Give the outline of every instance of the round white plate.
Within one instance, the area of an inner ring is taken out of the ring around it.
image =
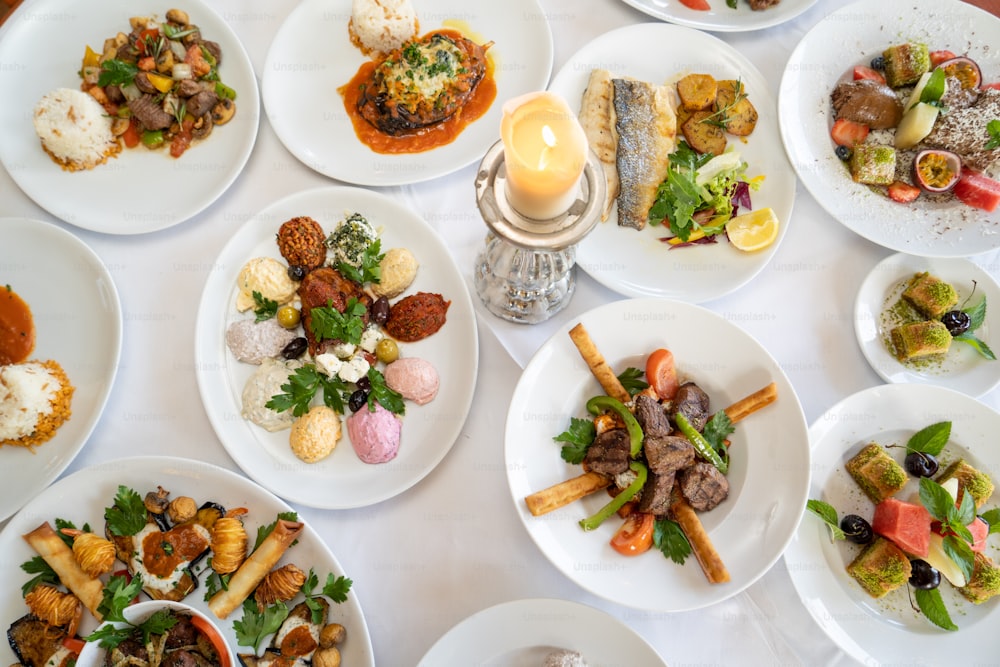
[[[7,284],[31,307],[36,330],[36,344],[30,359],[55,360],[62,366],[75,389],[71,404],[72,414],[51,440],[30,451],[26,448],[10,446],[0,448],[4,463],[0,468],[0,521],[8,517],[62,473],[87,442],[101,415],[114,383],[121,353],[123,316],[117,288],[103,261],[86,245],[72,234],[53,224],[25,218],[0,218],[0,289]]]
[[[125,149],[115,158],[89,171],[66,172],[44,152],[32,126],[32,109],[44,94],[60,87],[78,88],[81,82],[77,75],[87,44],[99,51],[104,40],[120,31],[128,32],[128,17],[146,15],[162,16],[171,6],[155,0],[107,0],[84,7],[74,0],[36,0],[24,4],[6,23],[0,46],[0,99],[7,100],[0,108],[0,122],[5,128],[4,141],[0,142],[0,159],[15,182],[32,200],[55,216],[78,227],[108,234],[138,234],[156,231],[184,222],[209,206],[227,190],[241,172],[254,146],[259,120],[259,92],[249,57],[229,24],[202,0],[188,0],[183,6],[205,37],[219,43],[223,56],[220,71],[223,81],[237,92],[237,112],[231,121],[176,160],[165,151]]]
[[[924,258],[901,254],[895,254],[883,260],[872,269],[862,284],[855,302],[855,332],[862,351],[873,369],[887,382],[933,384],[951,388],[976,397],[983,395],[1000,383],[1000,361],[987,360],[967,343],[954,342],[944,360],[931,365],[901,364],[890,351],[886,343],[893,323],[884,313],[898,301],[905,282],[918,272],[928,272],[953,285],[960,296],[959,307],[972,295],[966,305],[974,305],[985,296],[987,305],[986,320],[973,334],[992,348],[1000,343],[991,342],[991,331],[1000,331],[1000,315],[992,304],[1000,304],[1000,287],[992,276],[970,260],[955,258]]]
[[[550,88],[563,96],[577,109],[593,67],[607,68],[615,76],[631,76],[657,85],[679,73],[708,73],[720,79],[740,78],[759,113],[758,127],[739,150],[749,166],[748,176],[767,175],[759,191],[751,194],[754,209],[772,207],[781,223],[777,240],[766,249],[751,253],[740,252],[723,239],[718,244],[672,249],[658,239],[669,234],[669,229],[647,225],[642,231],[617,226],[617,206],[606,221],[599,223],[577,248],[577,264],[604,286],[627,296],[661,296],[699,304],[725,295],[743,286],[765,268],[780,245],[790,223],[795,193],[795,176],[782,152],[774,149],[780,142],[775,104],[766,79],[741,53],[712,35],[688,28],[662,23],[647,23],[616,29],[597,38],[579,50],[555,76]]]
[[[238,474],[200,461],[168,457],[134,457],[89,467],[60,480],[37,496],[11,520],[0,534],[0,546],[6,555],[0,577],[6,591],[16,592],[30,577],[17,566],[36,555],[21,536],[46,521],[54,524],[56,517],[70,521],[79,527],[88,522],[95,532],[103,534],[105,508],[112,505],[119,485],[125,485],[142,495],[161,486],[174,496],[189,495],[199,504],[211,500],[226,508],[245,507],[249,510],[243,521],[252,540],[260,527],[273,522],[279,513],[293,511],[288,505]],[[361,606],[352,587],[345,602],[330,604],[329,621],[344,624],[347,634],[341,648],[344,664],[374,667],[375,663],[370,637]],[[319,535],[307,524],[303,534],[282,559],[282,563],[294,563],[305,571],[313,569],[322,583],[328,573],[349,578]],[[6,596],[1,608],[4,628],[26,613],[27,609],[19,593]],[[242,611],[236,611],[228,619],[216,621],[234,652],[249,653],[253,649],[238,645],[232,623],[241,617]],[[200,611],[211,615],[200,589],[183,600]],[[80,635],[90,632],[97,627],[97,621],[85,612]],[[14,663],[12,651],[5,646],[10,663]]]
[[[983,253],[1000,247],[1000,212],[988,213],[957,202],[937,203],[920,200],[910,204],[900,204],[852,180],[844,163],[836,157],[829,130],[833,123],[830,96],[837,83],[854,64],[865,64],[889,46],[907,41],[925,42],[932,49],[949,49],[976,59],[986,80],[1000,79],[1000,52],[993,47],[1000,41],[1000,19],[959,0],[885,0],[874,3],[862,0],[832,12],[813,27],[792,52],[782,77],[778,97],[782,140],[796,173],[813,196],[828,213],[848,228],[875,243],[894,250],[920,256],[959,257]]]
[[[738,9],[728,7],[725,0],[708,0],[712,8],[707,11],[694,10],[685,6],[678,0],[622,0],[627,4],[650,16],[676,24],[702,30],[717,32],[734,32],[758,30],[778,25],[797,17],[815,4],[817,0],[783,0],[778,4],[765,10],[757,11],[752,10],[745,0],[738,0]]]
[[[391,155],[375,153],[357,138],[337,89],[349,81],[368,58],[349,39],[348,28],[351,10],[350,0],[305,0],[292,11],[278,31],[268,51],[262,76],[262,95],[267,117],[282,143],[300,161],[321,174],[352,184],[380,186],[416,183],[445,175],[480,160],[499,136],[501,105],[509,98],[545,88],[551,73],[553,57],[552,35],[544,12],[535,0],[510,0],[504,3],[470,3],[459,0],[426,0],[415,4],[421,35],[443,26],[464,29],[477,43],[495,42],[488,52],[496,64],[497,97],[487,113],[466,127],[453,143],[422,153]]]
[[[252,479],[287,500],[313,507],[337,509],[371,505],[401,493],[425,477],[448,453],[463,427],[475,389],[478,364],[478,336],[469,290],[443,241],[430,226],[409,209],[383,195],[359,188],[325,187],[300,192],[270,205],[237,230],[218,257],[215,270],[206,282],[197,317],[195,351],[201,395],[211,423],[230,455]],[[423,406],[407,403],[399,452],[395,459],[379,465],[364,464],[355,455],[346,430],[332,455],[315,464],[302,463],[290,450],[288,429],[271,434],[241,417],[241,392],[256,366],[236,361],[225,345],[225,330],[232,321],[248,317],[235,311],[236,279],[244,263],[255,256],[281,257],[274,239],[282,221],[305,214],[317,220],[328,234],[350,212],[360,212],[381,232],[382,248],[408,247],[421,264],[414,282],[403,295],[421,291],[439,293],[451,302],[444,327],[437,333],[417,343],[400,344],[401,355],[426,358],[436,366],[441,382],[437,398]]]
[[[729,583],[710,585],[693,557],[681,567],[654,550],[637,557],[624,557],[613,551],[608,542],[622,522],[613,518],[592,532],[585,532],[577,523],[607,503],[607,493],[599,492],[544,516],[532,517],[523,501],[527,495],[581,474],[581,468],[563,461],[554,437],[568,427],[571,416],[585,416],[584,404],[590,397],[603,393],[567,333],[573,322],[560,330],[540,348],[525,369],[515,389],[506,421],[505,452],[508,479],[516,510],[533,540],[552,563],[573,581],[594,594],[628,607],[661,612],[683,611],[709,606],[739,593],[765,573],[779,557],[794,532],[806,500],[810,471],[807,426],[798,398],[780,366],[756,340],[734,324],[699,306],[653,298],[618,301],[589,311],[579,319],[616,374],[628,367],[644,368],[646,355],[663,346],[673,351],[679,374],[698,383],[711,396],[713,413],[775,381],[779,400],[737,424],[731,440],[730,496],[723,504],[700,517],[731,576]]]
[[[811,513],[806,513],[784,556],[793,583],[805,607],[830,638],[855,659],[867,665],[882,664],[953,665],[958,655],[967,665],[994,660],[998,606],[996,599],[975,607],[944,582],[941,589],[953,621],[960,627],[955,633],[940,630],[911,608],[905,588],[898,589],[879,601],[869,597],[845,570],[860,547],[841,541],[832,544],[827,526]],[[952,420],[951,439],[943,454],[965,457],[971,464],[995,474],[1000,462],[994,443],[1000,424],[1000,416],[973,398],[950,389],[928,385],[890,384],[863,390],[837,403],[812,424],[809,433],[813,456],[813,474],[809,497],[831,503],[841,517],[851,512],[870,517],[874,509],[843,466],[867,442],[904,444],[916,431],[937,421]]]
[[[637,633],[615,617],[587,605],[558,599],[523,599],[499,604],[476,613],[460,622],[441,637],[422,658],[417,667],[435,667],[449,665],[477,665],[492,667],[539,667],[548,653],[560,648],[579,652],[588,665],[628,665],[650,667],[666,664],[649,644]]]

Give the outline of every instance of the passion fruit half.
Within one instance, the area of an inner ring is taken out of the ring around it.
[[[947,77],[956,79],[960,82],[963,89],[977,89],[981,86],[982,80],[981,70],[976,62],[968,57],[960,56],[943,61],[937,67],[942,69]]]
[[[954,187],[961,173],[961,160],[958,155],[950,151],[938,149],[927,149],[919,152],[913,162],[913,174],[914,182],[925,191],[937,193],[947,191]]]

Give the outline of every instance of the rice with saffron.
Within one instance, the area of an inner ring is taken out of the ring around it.
[[[90,169],[104,163],[109,157],[118,153],[122,149],[111,128],[112,121],[103,108],[92,96],[82,91],[68,88],[59,88],[43,96],[34,108],[33,117],[34,127],[45,151],[66,170],[71,171]]]
[[[11,445],[32,448],[52,439],[59,427],[71,417],[71,402],[74,388],[60,365],[51,359],[43,362],[36,361],[0,366],[0,445]]]

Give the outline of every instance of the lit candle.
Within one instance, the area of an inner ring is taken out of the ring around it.
[[[501,127],[506,175],[506,195],[514,209],[526,217],[538,220],[552,219],[567,211],[577,196],[580,178],[586,162],[588,146],[586,136],[575,115],[563,99],[551,92],[529,93],[504,103]]]

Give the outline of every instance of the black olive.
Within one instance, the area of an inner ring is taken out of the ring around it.
[[[915,477],[929,477],[935,474],[938,470],[939,466],[938,462],[934,456],[930,454],[921,452],[911,452],[904,458],[904,465],[907,471]]]
[[[873,58],[870,62],[871,68],[880,71],[885,69],[885,60],[883,56],[880,55]]]
[[[301,265],[289,265],[287,272],[290,279],[297,282],[301,282],[306,275],[307,271],[305,267]]]
[[[356,383],[357,388],[367,392],[371,391],[371,382],[367,375],[365,375],[358,379]]]
[[[840,528],[844,531],[846,539],[857,544],[868,544],[873,540],[874,534],[871,526],[869,522],[859,515],[850,514],[844,516],[840,523]]]
[[[843,161],[846,161],[850,159],[852,152],[850,147],[843,145],[838,145],[835,149],[835,153],[838,158]]]
[[[920,559],[915,559],[911,561],[911,574],[909,580],[909,584],[915,588],[925,590],[929,590],[939,587],[941,578],[939,571],[925,561]]]
[[[384,325],[389,317],[390,307],[388,298],[382,296],[375,300],[371,308],[371,317],[374,322],[379,325]]]
[[[304,337],[296,337],[289,342],[282,350],[281,353],[284,358],[289,360],[296,359],[302,356],[308,347],[308,340]]]
[[[362,389],[356,389],[350,396],[348,402],[348,406],[352,412],[356,412],[366,405],[368,397],[368,393]]]
[[[941,321],[947,328],[952,336],[958,336],[968,331],[971,324],[971,317],[965,312],[957,310],[953,310],[946,313],[942,316]]]

